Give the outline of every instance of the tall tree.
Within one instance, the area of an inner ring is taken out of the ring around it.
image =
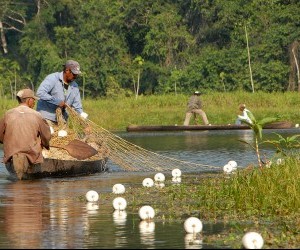
[[[18,33],[23,33],[23,28],[25,27],[26,23],[26,13],[27,9],[31,6],[33,6],[33,1],[28,1],[6,0],[1,0],[0,5],[0,29],[1,43],[3,50],[4,54],[8,54],[8,47],[7,43],[6,34],[8,31],[12,31]]]
[[[146,36],[146,41],[143,53],[145,57],[152,60],[153,62],[157,62],[160,66],[169,67],[181,66],[186,65],[188,60],[187,53],[188,49],[194,45],[194,41],[192,37],[187,30],[181,17],[177,12],[176,6],[169,5],[165,5],[163,9],[159,10],[159,12],[155,13],[150,17],[149,24],[150,28]]]

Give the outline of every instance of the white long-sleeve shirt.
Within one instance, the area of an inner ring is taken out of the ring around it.
[[[249,110],[245,108],[243,111],[242,115],[238,115],[238,117],[236,123],[237,124],[241,124],[242,119],[243,120],[247,120],[246,121],[252,124],[252,122],[248,115],[248,112],[250,112]]]

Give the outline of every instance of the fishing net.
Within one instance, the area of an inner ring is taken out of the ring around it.
[[[213,169],[221,169],[219,167],[184,161],[162,155],[148,150],[134,144],[110,132],[88,119],[83,119],[76,111],[69,107],[67,107],[68,113],[69,114],[68,125],[74,131],[78,138],[90,144],[92,143],[96,144],[98,148],[101,147],[106,148],[108,153],[108,158],[123,169],[127,171],[164,171],[176,168],[187,170],[199,170],[204,168]]]
[[[57,108],[56,110],[57,124],[50,122],[50,126],[52,127],[53,131],[51,136],[50,145],[50,150],[43,149],[42,153],[44,158],[58,159],[61,160],[77,161],[80,158],[74,158],[74,152],[76,156],[77,155],[82,154],[82,156],[89,155],[91,149],[87,148],[84,149],[76,147],[76,144],[67,150],[66,149],[70,143],[74,143],[74,140],[79,140],[84,142],[88,145],[92,147],[93,151],[95,149],[97,153],[91,156],[80,160],[83,161],[96,161],[102,159],[107,158],[109,154],[109,149],[103,145],[97,143],[92,141],[86,142],[86,138],[79,134],[66,123],[63,117],[62,113],[61,108]],[[59,135],[61,131],[65,132],[64,136]]]

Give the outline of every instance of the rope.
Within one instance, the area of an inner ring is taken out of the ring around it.
[[[68,106],[69,119],[68,122],[79,138],[81,138],[87,141],[96,143],[102,147],[108,148],[109,152],[108,156],[111,161],[128,171],[163,171],[172,170],[179,167],[182,170],[199,170],[199,168],[220,169],[220,167],[184,161],[162,155],[148,150],[134,144],[112,133],[88,119],[84,119],[73,109]]]

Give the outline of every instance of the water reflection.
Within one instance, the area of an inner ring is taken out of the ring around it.
[[[202,243],[203,245],[202,236],[199,234],[197,234],[187,233],[184,239],[185,241],[185,249],[202,249]]]
[[[93,202],[87,202],[86,207],[87,213],[93,215],[97,214],[97,213],[99,209],[99,205]]]
[[[126,223],[127,216],[127,212],[123,210],[115,210],[113,213],[113,220],[115,224],[115,225],[120,226],[124,226]]]
[[[74,190],[76,185],[72,182],[60,182],[58,181],[54,183],[48,183],[47,187],[49,188],[50,214],[49,228],[52,228],[48,233],[46,245],[50,244],[52,249],[55,245],[55,247],[64,248],[81,248],[85,246],[85,237],[88,233],[89,223],[89,214],[92,212],[97,211],[94,206],[88,205],[88,211],[86,211],[86,207],[84,203],[74,200],[74,192],[72,195],[71,190]],[[84,188],[84,182],[81,188]],[[81,192],[84,194],[87,192]]]
[[[164,188],[165,187],[165,183],[161,183],[155,182],[155,187],[158,188]]]
[[[172,177],[172,183],[176,184],[180,184],[182,179],[181,177]]]
[[[41,243],[43,240],[43,231],[45,228],[44,220],[49,220],[50,216],[49,209],[45,206],[48,202],[48,195],[44,195],[48,193],[47,189],[44,185],[41,189],[39,186],[32,185],[23,181],[19,181],[19,182],[7,184],[6,190],[8,191],[6,201],[1,203],[5,204],[3,208],[3,219],[5,233],[9,238],[11,248],[26,248],[30,247],[36,249],[41,247]]]
[[[115,210],[113,213],[113,218],[115,229],[116,229],[114,235],[115,240],[115,244],[114,247],[116,248],[120,248],[128,246],[128,242],[127,233],[128,228],[126,227],[127,213],[126,211],[122,210]]]
[[[13,248],[73,248],[81,248],[85,246],[85,239],[90,227],[89,222],[89,213],[97,211],[98,204],[87,204],[86,210],[81,201],[80,204],[68,196],[69,188],[64,182],[59,182],[53,185],[46,185],[50,183],[43,181],[18,181],[3,185],[0,189],[5,189],[6,193],[6,197],[2,198],[0,212],[2,222],[3,219],[3,226],[5,234],[9,238],[5,241],[2,233],[0,247],[8,245]]]
[[[144,220],[139,223],[139,228],[141,244],[148,248],[154,248],[155,234],[154,235],[155,229],[155,223],[152,221],[146,221]]]
[[[113,210],[111,201],[105,201],[101,199],[101,192],[111,192],[114,184],[121,183],[127,187],[142,186],[143,179],[150,176],[150,172],[126,172],[109,162],[113,171],[84,177],[57,179],[47,179],[32,181],[24,181],[12,182],[7,180],[8,174],[3,164],[0,164],[0,248],[57,248],[66,249],[125,248],[130,249],[153,248],[159,249],[163,248],[174,249],[190,248],[191,249],[228,247],[219,245],[213,246],[203,244],[204,235],[219,234],[229,231],[224,224],[204,222],[202,235],[196,238],[186,234],[181,223],[169,223],[140,221],[138,214],[124,211]],[[207,164],[220,166],[220,171],[229,160],[235,160],[239,166],[243,167],[252,162],[256,162],[256,155],[244,143],[237,143],[237,139],[250,140],[254,137],[250,131],[237,131],[228,133],[210,133],[205,132],[181,133],[126,134],[125,138],[140,146],[178,159]],[[85,195],[88,190],[96,190],[99,194],[99,201],[95,203],[86,202]],[[181,185],[181,177],[184,182],[188,181],[187,176],[180,176],[173,180],[170,172],[170,182],[165,181],[165,185]],[[270,153],[274,152],[267,148],[263,148],[263,152]],[[0,157],[4,155],[0,145]]]

